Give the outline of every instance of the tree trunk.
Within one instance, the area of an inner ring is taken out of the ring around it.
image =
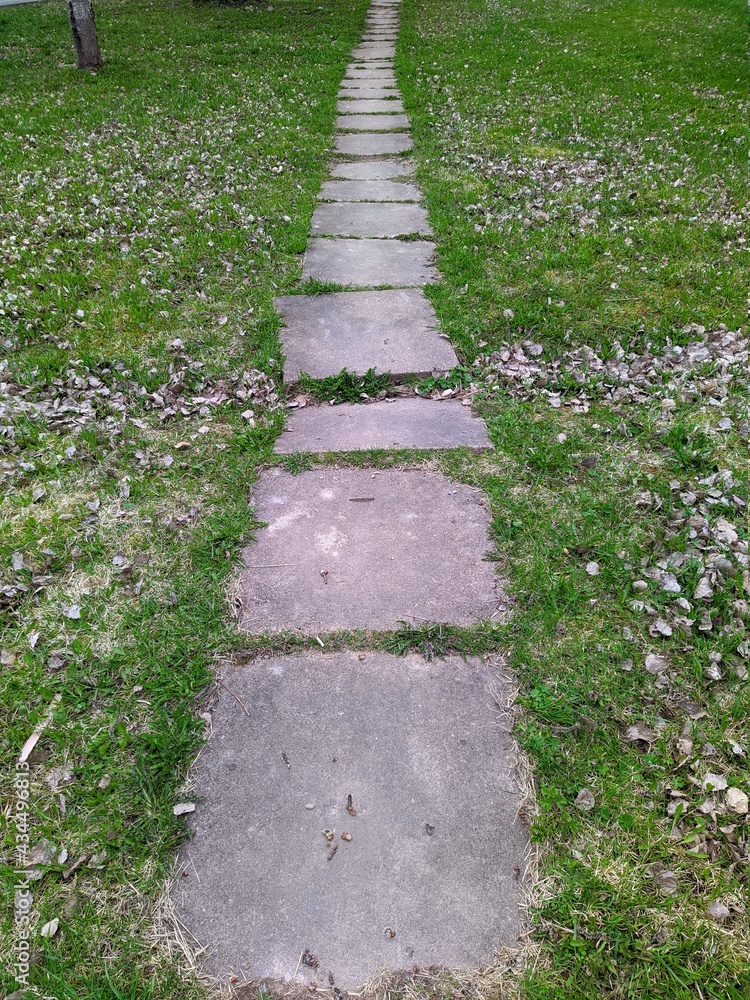
[[[76,48],[78,69],[94,70],[103,65],[103,61],[100,53],[91,0],[68,0],[68,12]]]

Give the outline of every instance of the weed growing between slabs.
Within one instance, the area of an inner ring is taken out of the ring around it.
[[[34,865],[30,981],[40,995],[88,998],[200,996],[203,990],[164,958],[147,936],[151,905],[170,868],[185,822],[172,814],[186,769],[204,734],[195,699],[210,681],[213,658],[242,646],[229,613],[225,586],[253,526],[247,493],[280,428],[278,320],[270,303],[296,280],[336,114],[336,93],[349,53],[361,33],[366,3],[291,2],[224,6],[100,0],[96,16],[105,66],[95,77],[77,72],[64,6],[36,5],[0,11],[0,117],[4,146],[0,177],[4,225],[0,241],[0,477],[0,645],[2,656],[4,799],[11,800],[14,759],[51,704],[53,717],[30,757],[29,861]],[[13,899],[16,830],[6,817],[3,823],[3,897]],[[4,955],[13,955],[13,911],[5,906],[0,921]],[[3,996],[17,989],[9,962],[0,980]]]
[[[745,135],[737,109],[747,90],[740,5],[637,3],[615,5],[472,3],[427,4],[406,0],[398,58],[399,80],[412,121],[418,176],[428,202],[443,281],[428,291],[471,376],[422,386],[427,394],[469,393],[487,420],[497,454],[443,457],[433,466],[485,489],[493,504],[495,541],[515,602],[514,618],[501,630],[521,692],[520,741],[535,768],[538,803],[531,834],[543,853],[533,921],[536,956],[522,979],[526,997],[740,998],[748,995],[750,927],[747,909],[749,753],[747,467],[748,340],[742,329],[746,283]]]

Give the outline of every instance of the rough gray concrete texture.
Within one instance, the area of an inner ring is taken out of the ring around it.
[[[359,202],[364,201],[379,202],[420,201],[423,197],[421,190],[414,184],[388,180],[357,181],[353,180],[330,180],[324,182],[318,197],[323,200],[343,202]]]
[[[483,558],[488,549],[489,511],[479,491],[430,472],[337,468],[325,467],[296,475],[274,468],[263,472],[253,492],[254,517],[268,526],[257,530],[256,540],[243,551],[245,567],[238,584],[239,628],[253,634],[276,633],[292,629],[311,636],[344,629],[397,629],[399,621],[434,622],[467,625],[502,614],[507,602],[491,564]]]
[[[357,83],[367,83],[367,81],[350,81],[349,85],[340,87],[338,96],[340,100],[349,99],[366,99],[387,100],[390,98],[396,98],[400,100],[399,92],[395,89],[390,90],[385,88],[368,86],[362,87],[351,85]]]
[[[385,179],[410,175],[414,172],[413,164],[406,160],[384,159],[370,161],[358,162],[346,162],[336,163],[331,166],[329,172],[331,177],[353,180],[370,180]]]
[[[425,375],[435,370],[447,370],[459,363],[450,342],[438,334],[436,317],[431,305],[420,289],[394,289],[380,291],[336,293],[312,296],[285,296],[275,300],[275,306],[286,324],[280,334],[285,353],[284,382],[295,384],[303,371],[316,379],[338,374],[343,368],[362,375],[372,368],[379,374],[390,372],[393,376]]]
[[[328,985],[330,972],[337,988],[356,989],[376,971],[440,965],[462,970],[488,963],[499,945],[514,946],[524,926],[515,867],[523,867],[528,835],[517,814],[521,799],[512,779],[516,760],[511,736],[488,688],[504,699],[513,697],[498,663],[452,658],[428,663],[414,653],[402,658],[380,653],[311,653],[260,660],[225,671],[223,682],[247,709],[222,688],[213,711],[212,736],[194,768],[196,809],[189,821],[193,836],[181,849],[180,860],[188,877],[179,879],[172,890],[179,918],[207,949],[206,970],[218,977]],[[304,950],[317,959],[317,969],[299,961]]]
[[[388,42],[378,42],[360,46],[352,52],[352,61],[357,63],[366,62],[391,62],[395,56],[395,44]]]
[[[370,117],[380,115],[389,116],[393,113],[403,112],[403,105],[400,99],[386,99],[376,100],[359,98],[361,99],[342,99],[338,101],[337,108],[341,113],[347,116],[361,116]]]
[[[413,241],[405,242],[390,240],[313,238],[309,240],[303,261],[303,279],[310,278],[346,286],[363,287],[391,286],[396,287],[411,287],[424,285],[436,281],[437,273],[433,265],[434,245],[426,241]]]
[[[391,68],[381,69],[370,68],[362,69],[352,67],[347,69],[344,80],[356,80],[387,81],[395,87],[397,85],[394,73]]]
[[[408,129],[409,121],[405,114],[352,114],[340,114],[336,120],[336,127],[342,130],[375,132]]]
[[[335,137],[334,148],[337,152],[349,155],[359,155],[363,156],[382,155],[404,152],[410,150],[413,144],[411,137],[408,133],[361,133],[340,135]]]
[[[321,453],[381,449],[444,449],[459,448],[480,449],[492,447],[484,422],[458,400],[435,401],[413,397],[384,400],[365,405],[352,404],[309,406],[292,412],[285,430],[277,440],[274,450],[276,454],[291,454],[297,452]]]
[[[430,235],[432,231],[427,220],[426,210],[419,205],[403,203],[380,203],[376,204],[357,202],[331,202],[318,205],[313,214],[311,224],[311,234],[318,235],[376,237],[393,237],[413,234]]]

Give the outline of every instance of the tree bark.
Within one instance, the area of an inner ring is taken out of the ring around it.
[[[78,69],[94,70],[103,65],[103,61],[100,53],[91,0],[68,0],[68,12],[76,48]]]

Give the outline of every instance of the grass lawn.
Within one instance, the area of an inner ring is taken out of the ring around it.
[[[253,531],[247,492],[280,427],[278,325],[271,298],[292,288],[326,162],[340,78],[363,24],[365,1],[343,5],[323,0],[240,6],[101,0],[95,6],[105,68],[96,76],[78,73],[64,4],[42,4],[0,11],[0,198],[3,222],[0,234],[0,476],[0,631],[4,748],[3,801],[11,801],[14,758],[57,694],[62,696],[31,759],[31,847],[38,847],[46,874],[33,885],[35,921],[31,978],[40,995],[87,998],[202,996],[197,980],[184,978],[149,939],[150,906],[171,866],[185,823],[171,814],[182,779],[204,729],[195,701],[210,679],[213,659],[240,646],[224,594],[242,543]],[[5,943],[11,941],[12,909],[4,906],[0,920]],[[12,825],[4,823],[5,859],[14,864]],[[14,991],[11,965],[4,963],[0,994]],[[61,929],[45,941],[38,929],[57,917]],[[13,898],[14,874],[4,868],[4,898]]]
[[[420,392],[471,394],[498,449],[490,455],[378,452],[323,460],[377,466],[429,466],[487,491],[498,559],[515,601],[508,624],[329,636],[326,645],[425,652],[504,650],[520,684],[517,736],[532,765],[537,799],[527,814],[539,860],[532,892],[532,932],[510,977],[445,977],[440,996],[583,1000],[593,997],[746,1000],[748,989],[748,764],[750,570],[747,537],[748,354],[744,311],[747,265],[744,12],[739,3],[611,3],[405,0],[397,64],[443,277],[428,293],[460,356],[459,370],[421,383]],[[78,73],[63,4],[0,9],[0,477],[0,614],[4,891],[10,899],[16,883],[14,758],[37,725],[49,720],[29,758],[30,848],[34,848],[32,995],[87,1000],[208,996],[206,989],[157,936],[152,915],[186,828],[171,811],[203,732],[202,699],[218,657],[305,646],[298,636],[252,641],[236,633],[226,594],[242,545],[255,529],[246,498],[260,465],[276,462],[298,472],[317,460],[270,455],[284,418],[280,347],[272,297],[298,289],[299,259],[326,164],[339,80],[362,27],[366,2],[279,0],[270,6],[96,0],[104,69],[95,76]],[[312,397],[357,397],[362,387],[342,377],[307,389]],[[0,914],[3,954],[12,954],[14,913]],[[0,986],[6,995],[18,988],[7,965]],[[408,995],[427,991],[417,976]]]
[[[740,998],[749,995],[748,819],[740,792],[750,792],[747,496],[748,364],[745,305],[748,267],[747,134],[740,110],[747,97],[745,10],[740,3],[686,2],[520,3],[515,0],[406,0],[397,68],[415,138],[418,170],[438,243],[442,281],[430,293],[443,326],[456,345],[465,368],[441,385],[474,386],[499,457],[444,463],[452,472],[484,488],[493,500],[495,538],[515,595],[516,613],[504,636],[522,693],[518,736],[535,770],[538,803],[531,834],[541,853],[532,949],[522,992],[528,998]]]

